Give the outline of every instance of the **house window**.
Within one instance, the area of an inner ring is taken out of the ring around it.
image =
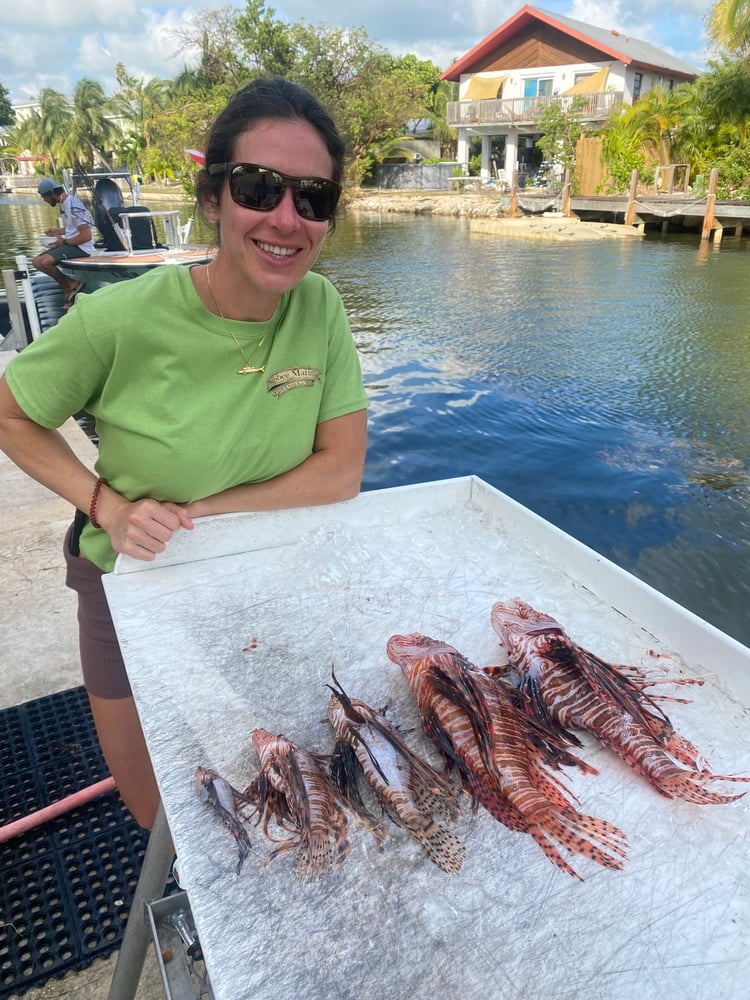
[[[634,77],[632,99],[634,104],[640,97],[642,85],[643,75],[639,72],[635,72]]]
[[[590,79],[595,74],[591,73],[576,73],[574,77],[574,85],[577,85],[585,80]]]
[[[532,97],[551,96],[552,92],[553,78],[533,78],[524,81],[524,97]]]

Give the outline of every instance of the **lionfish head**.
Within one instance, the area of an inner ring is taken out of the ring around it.
[[[531,635],[562,631],[561,625],[550,615],[538,611],[518,597],[505,601],[498,601],[491,607],[491,623],[500,640],[501,645],[506,644],[509,635]]]
[[[266,730],[261,728],[255,728],[251,734],[251,738],[253,745],[258,752],[277,738],[273,734]]]
[[[433,639],[420,633],[413,633],[406,635],[394,635],[388,640],[387,651],[388,657],[395,663],[401,666],[405,672],[414,664],[425,659],[429,656],[445,653],[456,654],[455,648],[448,643]]]

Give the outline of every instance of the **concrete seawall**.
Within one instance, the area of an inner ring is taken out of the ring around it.
[[[566,218],[559,214],[508,217],[509,196],[502,196],[495,190],[488,191],[455,193],[447,192],[400,192],[384,191],[362,192],[346,201],[344,211],[353,214],[407,215],[449,217],[469,220],[471,232],[510,237],[559,241],[643,238],[643,229],[612,223],[584,222],[574,216]]]

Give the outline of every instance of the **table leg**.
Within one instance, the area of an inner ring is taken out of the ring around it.
[[[160,803],[145,853],[122,943],[118,956],[107,1000],[134,1000],[140,979],[151,936],[144,905],[162,897],[172,864],[174,850],[162,803]]]

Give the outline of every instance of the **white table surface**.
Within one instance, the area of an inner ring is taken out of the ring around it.
[[[257,725],[283,734],[308,749],[325,752],[333,747],[325,717],[331,664],[347,692],[389,712],[416,750],[437,761],[420,728],[404,677],[384,652],[390,634],[418,631],[450,642],[479,665],[497,661],[497,642],[488,620],[493,601],[516,596],[557,617],[574,639],[605,658],[704,678],[704,687],[687,689],[693,702],[665,706],[676,728],[702,750],[716,773],[750,773],[750,651],[474,478],[368,493],[349,503],[324,508],[203,519],[151,565],[121,558],[105,584],[214,990],[217,1000],[448,998],[518,1000],[656,1000],[746,996],[750,973],[750,855],[747,799],[723,806],[696,806],[662,797],[611,754],[587,740],[584,756],[602,771],[598,777],[569,775],[584,812],[612,821],[629,835],[632,850],[623,872],[612,872],[579,858],[571,862],[585,879],[580,883],[553,866],[529,836],[510,832],[485,813],[466,809],[457,827],[468,852],[461,874],[449,877],[426,860],[415,843],[392,824],[384,850],[376,854],[370,837],[350,824],[351,853],[342,867],[314,884],[292,879],[292,853],[267,863],[271,845],[252,829],[253,849],[238,877],[234,842],[193,790],[193,773],[198,764],[213,768],[241,789],[258,773],[249,733]]]

